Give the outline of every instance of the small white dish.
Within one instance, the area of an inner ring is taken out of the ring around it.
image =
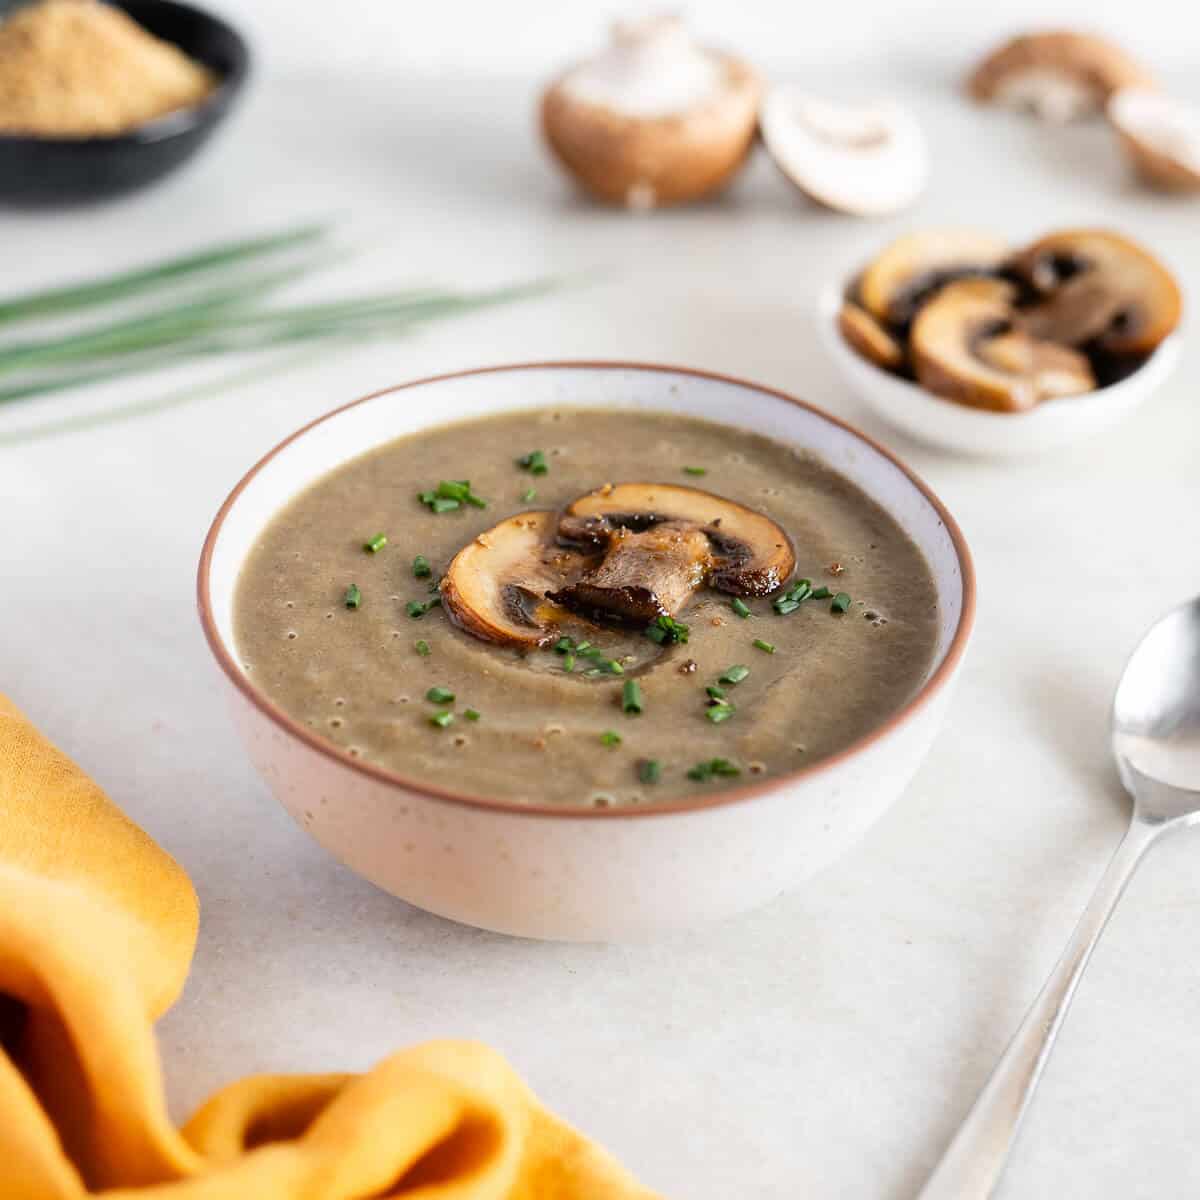
[[[974,572],[965,541],[951,516],[928,488],[889,452],[832,416],[783,393],[715,374],[640,364],[574,362],[500,367],[425,379],[376,393],[330,413],[290,436],[251,468],[222,506],[205,541],[198,574],[199,615],[251,758],[282,805],[303,829],[345,864],[391,893],[434,913],[487,929],[530,937],[572,940],[640,939],[754,907],[810,876],[845,852],[899,796],[927,751],[939,727],[971,633],[975,604]],[[908,702],[843,751],[786,774],[650,806],[588,809],[516,802],[455,791],[453,778],[437,787],[349,756],[268,700],[244,668],[233,641],[233,599],[239,572],[264,527],[292,498],[330,470],[376,446],[449,420],[550,405],[678,412],[728,422],[819,455],[889,511],[920,548],[934,576],[938,608],[937,642],[926,677]]]
[[[1163,342],[1142,367],[1123,381],[1087,394],[1046,401],[1028,413],[999,413],[970,408],[943,398],[906,379],[895,376],[862,357],[846,343],[836,324],[845,288],[845,278],[827,286],[818,299],[817,324],[823,344],[851,391],[866,405],[895,428],[930,445],[978,457],[1017,457],[1041,453],[1100,433],[1117,424],[1159,389],[1176,367],[1183,344],[1178,330]]]

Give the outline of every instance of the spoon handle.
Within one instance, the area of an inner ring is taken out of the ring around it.
[[[1135,817],[1112,858],[1054,970],[1031,1007],[954,1138],[917,1200],[985,1200],[993,1194],[1015,1135],[1059,1033],[1080,978],[1117,903],[1144,854],[1164,827]]]

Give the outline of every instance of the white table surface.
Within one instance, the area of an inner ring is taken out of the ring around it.
[[[364,251],[328,275],[331,290],[423,279],[469,284],[606,268],[591,285],[314,361],[189,400],[189,386],[235,366],[194,368],[0,412],[0,685],[192,873],[204,906],[199,950],[186,994],[161,1026],[171,1103],[181,1118],[212,1089],[243,1072],[364,1068],[394,1048],[434,1036],[478,1037],[500,1047],[549,1104],[611,1147],[647,1182],[678,1198],[906,1200],[932,1165],[1052,963],[1121,829],[1127,809],[1107,756],[1107,705],[1124,659],[1147,623],[1197,589],[1200,420],[1191,346],[1175,382],[1119,432],[1042,461],[989,465],[948,458],[905,442],[859,410],[824,363],[809,315],[820,282],[904,228],[965,222],[1025,236],[1059,225],[1111,222],[1155,245],[1200,295],[1199,207],[1134,190],[1102,127],[1059,132],[968,107],[938,81],[898,82],[928,123],[937,158],[933,184],[917,211],[889,222],[860,222],[807,208],[761,157],[720,203],[644,218],[596,210],[575,200],[542,158],[532,133],[529,87],[512,81],[311,80],[263,84],[203,158],[158,189],[93,211],[0,215],[4,291],[333,212]],[[793,390],[883,438],[931,482],[961,521],[976,556],[980,585],[979,626],[947,727],[905,797],[851,855],[814,881],[749,916],[653,946],[541,945],[463,929],[389,898],[332,861],[277,808],[237,744],[193,610],[193,570],[206,526],[230,486],[263,451],[307,419],[360,394],[410,377],[488,363],[575,356],[618,357],[698,365]],[[1004,1197],[1179,1198],[1200,1187],[1195,1121],[1200,1073],[1200,839],[1183,837],[1159,850],[1132,888],[1087,977],[1012,1162]],[[163,399],[173,405],[106,428],[50,435],[46,426],[106,405]]]

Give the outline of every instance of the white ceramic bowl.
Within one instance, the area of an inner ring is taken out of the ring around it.
[[[1047,402],[1026,413],[997,413],[969,408],[943,398],[910,381],[895,376],[862,357],[846,343],[836,324],[845,286],[844,279],[828,286],[818,300],[817,321],[821,339],[847,385],[863,403],[894,427],[926,443],[974,456],[1009,457],[1038,454],[1102,432],[1120,422],[1160,387],[1175,368],[1183,344],[1178,331],[1163,342],[1140,369],[1121,382],[1081,396],[1066,397]]]
[[[550,363],[496,368],[426,379],[374,394],[319,419],[277,446],[242,479],[219,511],[204,544],[197,581],[203,630],[226,679],[235,719],[254,762],[284,807],[306,831],[343,862],[381,887],[426,910],[480,927],[531,937],[580,940],[640,938],[751,908],[813,874],[849,847],[899,795],[934,739],[966,647],[974,615],[974,577],[969,552],[953,519],[923,483],[882,448],[834,418],[779,392],[725,377],[666,367],[600,363]],[[563,809],[459,794],[350,758],[276,707],[243,671],[233,647],[232,614],[235,583],[248,553],[268,521],[301,490],[333,468],[381,443],[446,421],[545,405],[679,412],[729,422],[817,453],[883,505],[914,538],[933,570],[940,612],[936,651],[928,677],[905,706],[848,749],[805,769],[724,791],[637,809]]]

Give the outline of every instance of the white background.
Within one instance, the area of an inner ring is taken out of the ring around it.
[[[452,284],[606,272],[546,298],[248,377],[249,364],[208,365],[0,410],[0,685],[193,873],[204,909],[197,962],[183,999],[162,1025],[169,1096],[180,1118],[214,1088],[247,1071],[363,1069],[400,1045],[435,1036],[479,1037],[499,1047],[545,1099],[675,1200],[910,1200],[1047,972],[1121,828],[1126,810],[1107,756],[1107,704],[1125,657],[1150,621],[1197,590],[1200,426],[1192,342],[1175,380],[1120,431],[1041,461],[998,464],[963,461],[913,445],[858,409],[824,358],[811,321],[816,291],[897,233],[922,225],[969,222],[1023,239],[1053,226],[1109,222],[1153,245],[1200,296],[1199,207],[1134,188],[1103,126],[1058,131],[965,104],[950,86],[981,41],[967,6],[836,5],[704,6],[705,21],[745,49],[781,52],[772,22],[788,11],[791,37],[820,87],[897,92],[927,125],[935,159],[931,188],[913,212],[880,223],[841,218],[806,206],[760,155],[720,201],[638,218],[581,203],[547,162],[532,131],[532,107],[544,69],[594,42],[598,10],[583,5],[492,5],[487,26],[464,19],[465,6],[403,4],[312,6],[295,1],[240,10],[265,66],[241,110],[197,162],[157,188],[92,210],[0,214],[0,291],[65,279],[332,212],[354,253],[307,287],[329,296],[428,279]],[[575,356],[658,360],[729,372],[795,392],[867,428],[922,473],[963,523],[981,578],[978,629],[945,730],[905,797],[843,863],[752,915],[649,947],[538,945],[464,930],[395,902],[330,861],[276,806],[237,745],[193,609],[194,568],[205,529],[230,486],[266,449],[307,420],[351,398],[405,378],[491,363]],[[1086,980],[1011,1166],[1004,1200],[1171,1200],[1200,1194],[1195,1118],[1200,1067],[1200,845],[1193,836],[1158,851],[1133,887]],[[1113,6],[1166,56],[1183,55],[1194,30],[1144,18],[1168,5]],[[91,431],[54,432],[55,422],[130,403],[157,410]],[[337,71],[330,56],[370,56],[371,71]],[[346,18],[356,9],[388,24],[387,36]],[[820,49],[827,37],[848,52],[843,65]]]
[[[1200,9],[1188,0],[899,0],[701,0],[645,6],[577,0],[342,0],[334,5],[309,0],[222,0],[215,4],[255,34],[265,64],[272,71],[466,72],[495,74],[555,70],[565,61],[589,52],[613,17],[663,9],[683,12],[702,36],[783,71],[839,62],[851,69],[885,63],[937,59],[958,70],[996,40],[1031,27],[1083,27],[1105,32],[1150,61],[1185,66],[1195,61],[1200,45]]]

